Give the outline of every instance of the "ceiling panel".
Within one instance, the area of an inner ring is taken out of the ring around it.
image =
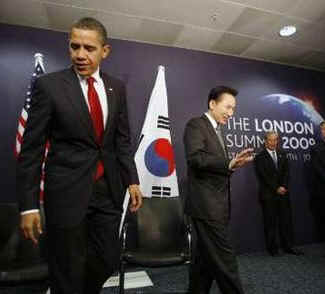
[[[229,29],[229,31],[245,34],[252,36],[258,37],[264,33],[269,27],[277,23],[281,19],[281,15],[262,11],[250,8],[246,8]]]
[[[79,19],[86,16],[93,17],[97,17],[97,12],[94,10],[84,9],[67,6],[63,5],[59,5],[48,3],[44,3],[48,17],[49,23],[54,30],[67,31],[70,29],[71,25]]]
[[[268,28],[263,33],[260,37],[267,40],[275,40],[280,41],[284,43],[290,43],[297,46],[302,46],[308,48],[317,48],[321,51],[325,51],[325,33],[324,35],[325,26],[307,21],[295,18],[283,16],[279,21]],[[292,36],[285,38],[280,36],[279,33],[280,29],[286,25],[295,25],[297,29],[297,33]]]
[[[299,60],[297,60],[296,64],[298,64],[304,66],[312,67],[321,69],[325,70],[325,62],[324,64],[325,57],[325,53],[321,52],[311,52],[311,53],[305,56]]]
[[[33,1],[29,0],[26,6],[26,0],[5,0],[0,2],[0,22],[23,25],[39,27],[45,28],[48,27],[48,20],[46,14],[46,10],[43,5],[43,4],[38,1]]]
[[[211,51],[213,47],[216,42],[223,34],[222,32],[217,32],[212,30],[204,29],[199,27],[185,26],[178,36],[174,43],[174,46],[191,49],[189,48],[201,50]]]
[[[288,44],[285,44],[281,42],[273,41],[269,41],[264,40],[256,42],[245,51],[242,56],[262,59],[269,60],[286,63],[291,63],[305,55],[309,50],[305,48],[302,48]]]
[[[108,31],[109,37],[118,39],[135,40],[137,39],[137,34],[140,30],[142,20],[138,18],[132,17],[126,15],[122,15],[117,13],[107,13],[101,12],[103,13],[98,13],[97,17],[99,21],[100,21],[104,24]]]
[[[86,8],[86,6],[85,6],[88,2],[88,4],[92,1],[90,0],[37,0],[44,3],[59,4],[61,4],[69,6],[83,7]],[[29,1],[31,0],[27,0],[25,1]]]
[[[240,4],[245,5],[249,7],[261,9],[261,10],[272,11],[276,12],[283,13],[287,12],[290,8],[297,4],[299,0],[231,0],[228,2],[234,2]],[[309,1],[304,0],[307,2]]]
[[[256,39],[244,37],[242,36],[229,33],[224,33],[221,38],[217,41],[213,47],[213,51],[218,52],[226,53],[234,55],[240,55],[244,52],[255,42],[256,42]]]
[[[71,6],[72,4],[72,0],[37,0],[43,3],[56,4],[60,4],[68,6]]]
[[[101,10],[110,11],[110,12],[114,11],[134,16],[145,18],[162,20],[180,24],[190,24],[196,26],[200,26],[219,30],[223,30],[230,26],[235,19],[240,15],[244,8],[244,7],[231,3],[215,0],[207,0],[203,1],[191,0],[175,0],[157,1],[137,0],[133,1],[125,0],[114,0],[108,1],[98,0],[94,0],[87,3],[85,7],[90,7]]]
[[[303,28],[300,32],[298,32],[293,38],[293,42],[299,45],[316,49],[320,51],[324,51],[325,53],[325,39],[324,28],[319,26],[315,24],[311,24]]]
[[[325,20],[325,1],[323,0],[314,0],[310,1],[304,0],[299,0],[297,4],[296,5],[291,7],[287,12],[288,15],[295,16],[311,21],[316,22],[320,21]]]
[[[165,22],[156,21],[144,19],[141,23],[138,31],[136,36],[138,40],[148,42],[168,45],[172,45],[177,39],[179,35],[183,28],[182,25],[173,24]]]
[[[273,40],[282,41],[286,43],[289,42],[295,43],[298,42],[304,32],[308,31],[308,29],[311,25],[311,23],[304,20],[290,17],[282,16],[278,19],[279,20],[268,27],[265,28],[263,33],[259,36],[262,38],[269,40]],[[279,32],[282,27],[286,26],[288,25],[292,25],[296,26],[298,34],[288,37],[285,38],[280,36]]]

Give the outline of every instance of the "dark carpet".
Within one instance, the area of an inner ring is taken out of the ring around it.
[[[325,244],[314,244],[300,247],[299,247],[306,255],[298,256],[283,254],[273,258],[264,252],[245,254],[238,256],[240,274],[244,288],[246,294],[325,294]],[[178,266],[178,267],[151,269],[146,269],[147,273],[155,286],[149,287],[125,290],[125,294],[137,294],[186,293],[188,282],[187,266]],[[0,288],[0,294],[44,294],[44,285],[35,285],[12,288]],[[101,294],[114,294],[118,293],[118,287],[104,288]],[[218,294],[220,293],[215,283],[210,293]],[[136,268],[135,272],[144,268]]]

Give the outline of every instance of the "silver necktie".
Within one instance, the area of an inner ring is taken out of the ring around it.
[[[273,156],[271,156],[276,168],[277,168],[277,159],[276,152],[275,151],[271,151],[271,155]]]
[[[222,136],[221,131],[220,125],[219,124],[216,128],[216,133],[220,143],[223,149],[224,153],[225,157],[226,155],[226,151],[224,141]]]

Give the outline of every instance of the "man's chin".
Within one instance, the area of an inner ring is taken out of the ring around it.
[[[88,69],[81,67],[79,67],[75,66],[74,68],[75,70],[80,76],[85,77],[92,75],[90,74]]]
[[[78,74],[82,76],[89,76],[89,72],[87,70],[83,70],[77,69]]]

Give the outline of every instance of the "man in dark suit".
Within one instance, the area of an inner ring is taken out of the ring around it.
[[[141,205],[142,200],[137,173],[131,150],[125,86],[122,82],[100,71],[100,63],[110,54],[110,47],[107,43],[107,33],[105,27],[94,18],[83,18],[73,25],[69,37],[69,48],[72,64],[71,68],[43,76],[35,82],[29,114],[25,129],[17,170],[17,183],[21,214],[21,228],[25,237],[37,244],[38,234],[42,233],[38,201],[41,166],[47,139],[51,143],[46,163],[45,196],[44,202],[49,252],[49,263],[51,294],[95,294],[100,292],[103,284],[118,266],[119,260],[119,240],[118,231],[122,209],[122,204],[126,188],[129,189],[131,200],[130,209],[135,212]]]
[[[253,160],[252,149],[247,149],[240,152],[233,159],[229,160],[220,128],[221,125],[225,125],[228,119],[233,115],[235,108],[237,91],[231,88],[219,85],[211,90],[208,99],[208,111],[200,117],[191,119],[187,124],[185,129],[184,140],[188,171],[188,194],[186,199],[185,208],[186,213],[191,216],[197,236],[197,241],[194,259],[190,269],[190,277],[189,294],[209,293],[213,280],[217,282],[221,291],[226,294],[244,293],[239,276],[237,262],[228,235],[228,227],[230,216],[230,177],[234,170]]]
[[[325,121],[320,122],[320,139],[315,146],[312,147],[311,154],[312,180],[312,206],[320,241],[324,241],[325,237],[325,215],[324,211],[325,205],[325,147]]]
[[[259,184],[259,193],[260,201],[263,211],[266,246],[271,256],[275,256],[279,254],[279,246],[277,240],[277,232],[279,227],[279,235],[282,248],[287,253],[297,255],[299,255],[303,253],[293,248],[293,231],[291,207],[289,193],[289,165],[288,160],[284,151],[278,148],[279,144],[279,137],[277,133],[273,131],[265,133],[264,143],[265,147],[261,152],[257,154],[254,161],[257,177]]]

